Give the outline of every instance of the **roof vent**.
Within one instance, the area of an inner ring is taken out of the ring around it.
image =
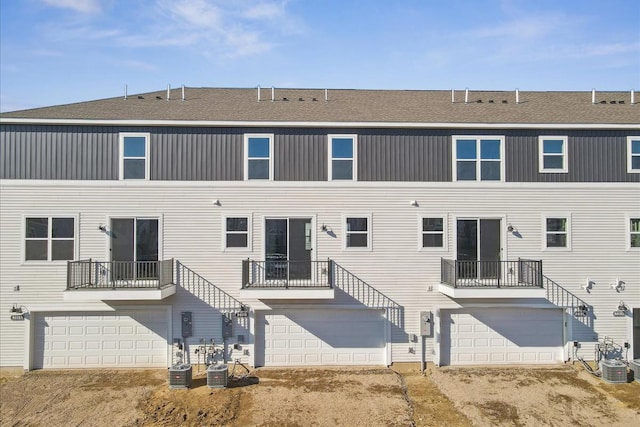
[[[124,99],[127,100],[128,94],[128,88],[126,84],[125,83],[124,90]]]
[[[601,102],[600,100],[600,104],[606,104],[607,103],[606,100],[602,100]]]
[[[506,100],[502,100],[502,104],[506,104],[509,102]]]
[[[615,104],[618,103],[614,100],[611,100],[610,103],[611,104]]]
[[[304,101],[304,98],[301,97],[297,100],[301,101]]]
[[[489,100],[488,102],[493,104],[494,102],[494,100]]]
[[[625,104],[625,101],[623,100],[621,100],[617,102],[620,104]]]
[[[137,98],[140,99],[144,99],[144,97],[140,95],[139,94]]]
[[[317,98],[313,97],[315,98],[312,98],[312,102],[313,101],[317,102],[318,101]]]
[[[163,99],[162,98],[161,96],[156,96],[155,98],[159,100]]]
[[[289,99],[285,97],[281,100],[286,101],[290,100]]]
[[[484,102],[480,99],[479,99],[475,102],[480,103]]]

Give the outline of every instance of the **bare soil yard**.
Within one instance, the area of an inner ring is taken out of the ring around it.
[[[250,377],[230,384],[228,389],[207,389],[204,371],[194,377],[192,388],[187,390],[168,389],[166,370],[35,371],[22,376],[4,375],[0,370],[0,426],[171,426],[181,424],[189,426],[215,425],[236,426],[411,426],[576,425],[640,425],[640,383],[609,385],[572,366],[557,366],[545,368],[516,367],[430,368],[423,376],[416,365],[395,365],[394,369],[372,368],[260,369],[253,371]]]

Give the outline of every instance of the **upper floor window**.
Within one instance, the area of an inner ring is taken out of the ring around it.
[[[330,180],[357,180],[357,165],[356,161],[357,149],[357,135],[329,135],[329,171],[328,175]]]
[[[234,248],[249,248],[249,218],[246,216],[230,216],[224,218],[225,234],[225,249]]]
[[[25,261],[66,261],[75,259],[75,217],[27,217],[25,220]]]
[[[539,136],[539,172],[544,173],[559,173],[568,172],[567,146],[569,138],[560,136]]]
[[[371,247],[370,235],[371,231],[370,227],[371,221],[371,217],[367,215],[368,216],[349,216],[345,217],[345,248],[359,248],[370,249]]]
[[[545,236],[545,248],[550,249],[556,248],[571,249],[570,221],[569,216],[548,216],[544,218]]]
[[[629,248],[640,248],[640,216],[635,218],[628,218],[629,230]]]
[[[245,134],[244,138],[245,144],[245,171],[244,176],[245,180],[273,180],[273,134]]]
[[[429,217],[421,217],[421,248],[445,248],[445,240],[446,236],[445,229],[445,218],[442,216],[433,216]]]
[[[640,173],[640,137],[627,137],[627,171],[630,173]]]
[[[120,179],[127,180],[132,179],[145,180],[149,180],[149,133],[120,133]]]
[[[494,136],[472,137],[474,136],[453,136],[454,181],[504,181],[504,167],[503,163],[504,151],[504,137]]]

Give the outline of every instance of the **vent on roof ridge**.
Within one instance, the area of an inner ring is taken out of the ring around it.
[[[491,98],[488,102],[493,104],[494,102],[493,98],[492,100]]]
[[[285,101],[288,101],[288,98],[285,97],[281,100]]]
[[[144,99],[144,97],[140,95],[139,94],[137,98],[140,99]]]
[[[313,101],[317,102],[318,101],[317,98],[313,97],[315,98],[312,98],[312,102]]]
[[[480,99],[479,99],[475,102],[480,103],[484,102]]]
[[[509,102],[506,100],[502,100],[503,105],[504,104],[507,104]]]
[[[160,100],[163,98],[160,96],[156,96],[156,99]]]
[[[300,97],[299,98],[298,100],[300,101],[304,101],[304,98]]]
[[[623,100],[621,100],[617,102],[620,104],[625,104],[625,101]]]

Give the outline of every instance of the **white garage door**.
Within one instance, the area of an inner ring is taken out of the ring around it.
[[[520,363],[540,364],[560,362],[563,357],[563,311],[555,309],[533,309],[520,308],[516,309],[484,309],[444,312],[442,319],[442,336],[441,365],[503,364]]]
[[[33,368],[80,368],[103,367],[167,367],[167,338],[168,330],[166,310],[120,310],[113,313],[96,312],[86,313],[43,313],[36,316]]]
[[[285,311],[272,311],[258,317],[256,321],[256,365],[261,366],[340,365],[386,365],[386,344],[385,333],[386,323],[381,310],[287,310]]]

